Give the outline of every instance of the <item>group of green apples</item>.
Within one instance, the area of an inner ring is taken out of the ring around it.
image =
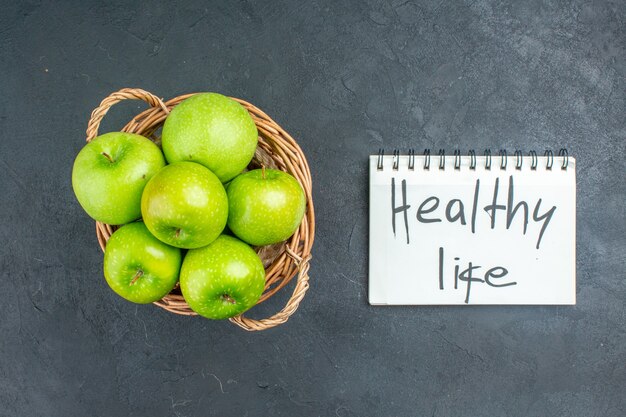
[[[265,284],[265,270],[261,260],[251,246],[269,245],[286,240],[297,230],[305,213],[306,201],[303,189],[294,177],[283,171],[265,168],[246,171],[257,148],[258,134],[256,126],[247,110],[236,101],[217,93],[200,93],[192,96],[172,109],[163,126],[160,149],[154,142],[140,135],[121,132],[103,134],[90,142],[79,152],[73,165],[72,184],[78,201],[90,217],[105,224],[120,225],[107,242],[104,258],[104,275],[111,288],[123,298],[136,303],[150,303],[161,299],[179,283],[183,295],[192,310],[207,318],[222,319],[238,315],[255,305],[263,292]]]

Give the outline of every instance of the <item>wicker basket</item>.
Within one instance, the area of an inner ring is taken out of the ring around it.
[[[310,171],[304,154],[293,138],[266,114],[255,106],[237,98],[233,98],[247,109],[255,123],[259,132],[258,145],[251,167],[263,165],[276,168],[288,172],[299,181],[306,195],[307,207],[305,215],[299,228],[289,240],[280,244],[257,248],[257,252],[263,261],[266,269],[266,286],[258,304],[268,299],[292,280],[294,276],[299,275],[292,295],[282,310],[268,318],[258,320],[239,315],[229,320],[247,331],[265,330],[283,323],[296,311],[308,288],[308,274],[311,248],[314,240],[315,223]],[[193,94],[184,95],[165,101],[146,91],[134,88],[127,88],[113,93],[106,97],[92,113],[87,128],[87,142],[93,140],[98,134],[99,125],[111,106],[123,100],[143,100],[152,107],[136,115],[121,131],[139,134],[149,138],[160,145],[160,138],[157,131],[161,127],[172,108]],[[185,301],[177,286],[172,292],[153,304],[172,313],[189,316],[196,315]],[[99,243],[104,252],[107,241],[117,227],[96,222],[96,232]]]

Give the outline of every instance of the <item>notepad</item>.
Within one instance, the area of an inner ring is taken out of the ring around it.
[[[511,156],[503,152],[492,157],[490,151],[483,155],[470,154],[438,155],[416,155],[411,151],[405,156],[396,151],[391,155],[370,155],[369,296],[369,303],[375,305],[429,305],[526,304],[543,305],[576,304],[576,200],[575,159],[562,150],[556,157],[549,151],[539,157],[534,151],[526,155],[518,151]]]

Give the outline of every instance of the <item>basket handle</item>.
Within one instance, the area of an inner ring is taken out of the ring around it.
[[[121,101],[129,99],[134,100],[141,100],[147,103],[152,107],[160,107],[168,114],[169,110],[163,101],[158,97],[147,91],[137,88],[125,88],[113,93],[112,93],[104,99],[102,101],[98,107],[94,109],[91,115],[86,132],[86,141],[89,142],[97,136],[99,127],[102,120],[110,108]]]
[[[228,319],[232,322],[247,331],[259,331],[268,329],[277,326],[286,322],[293,313],[297,310],[309,287],[309,278],[308,273],[309,267],[310,255],[303,259],[296,254],[288,251],[289,255],[294,258],[294,262],[298,265],[298,275],[297,282],[291,297],[283,309],[274,315],[268,318],[258,320],[247,318],[241,315]]]

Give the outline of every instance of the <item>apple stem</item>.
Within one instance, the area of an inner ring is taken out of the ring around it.
[[[114,163],[114,161],[111,156],[107,153],[106,152],[102,152],[101,154],[106,157],[109,161],[110,163]]]
[[[144,274],[143,270],[139,269],[134,276],[130,283],[131,286],[135,284],[138,279]]]
[[[177,230],[176,228],[175,237],[178,238],[180,237],[181,230],[179,227]]]
[[[266,179],[266,174],[265,165],[261,165],[262,174],[262,178],[265,179]]]
[[[224,294],[221,296],[222,300],[229,302],[231,304],[236,304],[236,302],[233,298],[226,294]]]

